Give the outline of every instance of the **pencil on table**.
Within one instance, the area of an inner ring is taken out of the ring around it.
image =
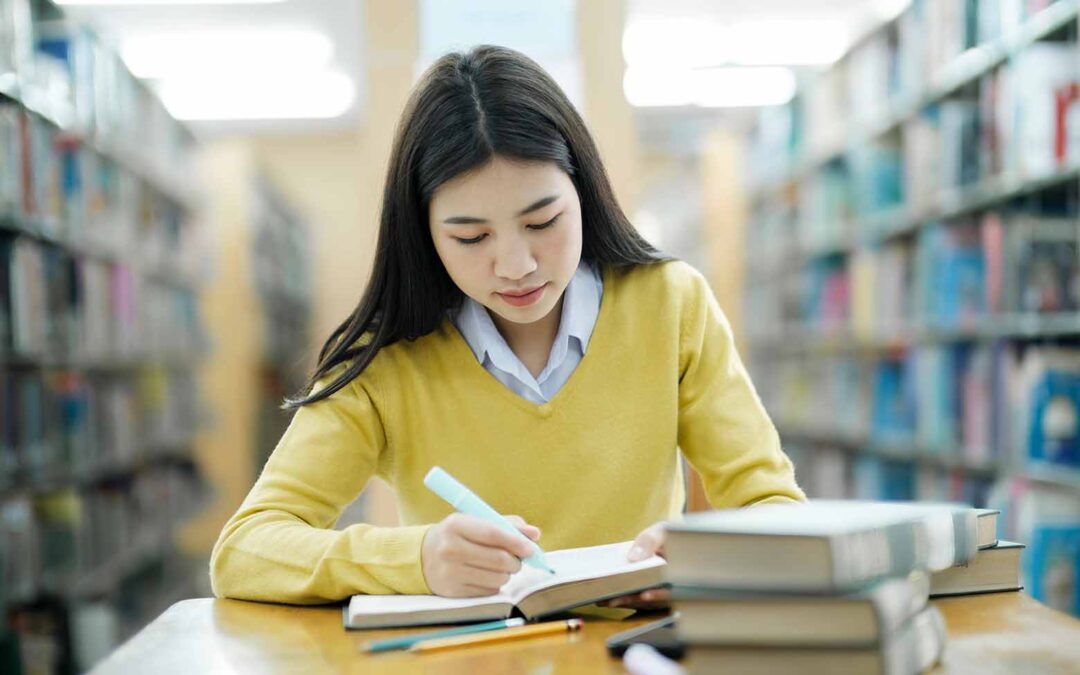
[[[429,640],[419,642],[408,649],[412,652],[427,652],[458,647],[501,642],[563,632],[573,632],[581,629],[584,623],[582,619],[575,618],[562,621],[557,621],[479,634]]]

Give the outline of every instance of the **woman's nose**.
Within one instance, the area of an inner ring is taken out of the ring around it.
[[[523,238],[514,238],[510,241],[505,242],[503,246],[498,247],[494,268],[495,275],[507,279],[515,280],[524,278],[536,270],[537,264],[528,244]]]

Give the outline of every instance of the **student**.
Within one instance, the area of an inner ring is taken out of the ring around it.
[[[473,596],[495,593],[520,566],[530,547],[486,522],[456,513],[421,483],[431,466],[441,465],[548,550],[637,539],[639,558],[663,549],[662,521],[679,517],[685,500],[679,449],[702,476],[710,502],[718,508],[803,499],[788,458],[735,350],[730,328],[704,278],[690,266],[661,254],[636,233],[617,204],[593,141],[578,113],[549,75],[527,57],[508,49],[486,46],[441,58],[422,76],[403,113],[389,162],[373,276],[354,312],[328,337],[304,396],[286,402],[296,413],[247,498],[221,532],[211,557],[211,581],[217,596],[289,603],[332,602],[356,593]],[[402,526],[329,529],[375,474],[395,490]]]

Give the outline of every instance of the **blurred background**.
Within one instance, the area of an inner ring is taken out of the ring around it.
[[[246,494],[290,418],[278,404],[302,385],[319,344],[356,303],[370,271],[382,185],[393,130],[413,82],[438,55],[482,43],[501,44],[530,54],[559,81],[594,133],[623,209],[648,240],[703,270],[734,327],[741,352],[810,496],[958,501],[1002,509],[1000,537],[1023,542],[1026,591],[1059,609],[1080,613],[1080,1],[1070,0],[253,0],[242,1],[0,0],[0,610],[0,671],[34,673],[85,671],[176,600],[209,595],[206,562],[215,537]],[[341,522],[396,523],[392,494],[377,481],[348,509]],[[689,509],[708,507],[692,473]]]

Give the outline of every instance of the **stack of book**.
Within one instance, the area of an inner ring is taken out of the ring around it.
[[[931,592],[958,593],[1001,588],[997,574],[1005,556],[978,552],[980,545],[994,545],[994,524],[985,522],[993,513],[956,505],[894,502],[816,501],[806,504],[692,514],[668,527],[666,580],[670,581],[679,637],[688,647],[687,669],[691,672],[858,672],[897,675],[923,672],[937,662],[944,648],[945,634],[941,613],[928,602]],[[1013,550],[999,543],[1002,552]]]
[[[1018,591],[1022,589],[1020,560],[1025,544],[997,539],[997,521],[1000,511],[992,509],[977,509],[978,531],[978,553],[972,560],[931,574],[929,594],[932,598],[949,596],[999,592]]]

